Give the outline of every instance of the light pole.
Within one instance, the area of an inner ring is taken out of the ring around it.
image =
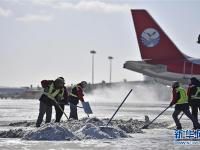
[[[108,57],[110,64],[110,82],[111,84],[112,71],[112,61],[113,57],[112,56],[108,56]]]
[[[96,51],[95,50],[91,50],[90,52],[92,55],[92,84],[94,84],[94,54],[96,54]]]

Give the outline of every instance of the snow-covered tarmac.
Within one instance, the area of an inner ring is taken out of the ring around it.
[[[87,118],[82,109],[79,109],[80,120],[78,121],[71,120],[67,122],[65,117],[62,118],[63,122],[60,124],[51,123],[43,126],[37,129],[33,126],[38,114],[38,100],[0,100],[0,137],[8,137],[6,138],[0,138],[0,150],[11,150],[15,149],[17,150],[26,149],[36,150],[41,149],[45,150],[50,149],[88,149],[95,150],[102,149],[106,150],[117,149],[178,149],[199,149],[199,145],[178,145],[174,144],[174,131],[166,128],[167,124],[173,123],[171,116],[173,109],[170,109],[159,118],[155,123],[155,124],[148,129],[140,130],[144,123],[144,115],[148,115],[151,120],[167,106],[168,102],[140,103],[141,102],[127,103],[120,109],[119,113],[115,116],[114,120],[108,129],[105,125],[116,109],[119,103],[91,103],[94,114]],[[183,124],[183,128],[192,129],[191,123],[185,116],[182,120]],[[67,106],[65,112],[69,113],[69,109]],[[14,136],[16,132],[16,138],[8,138]]]

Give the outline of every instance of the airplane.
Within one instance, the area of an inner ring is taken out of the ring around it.
[[[179,81],[183,83],[188,83],[190,78],[193,77],[200,79],[200,59],[196,59],[186,55],[180,51],[156,22],[146,10],[138,9],[139,10],[131,10],[133,20],[135,28],[138,43],[142,60],[143,61],[126,61],[123,67],[126,69],[137,72],[155,79],[169,81]]]

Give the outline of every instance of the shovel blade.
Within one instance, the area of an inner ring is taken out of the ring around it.
[[[150,125],[145,125],[140,129],[148,129],[148,126]]]
[[[82,105],[85,113],[88,114],[93,114],[92,110],[90,106],[89,102],[82,102]]]

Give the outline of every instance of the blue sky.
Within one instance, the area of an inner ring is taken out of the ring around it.
[[[42,79],[54,79],[59,76],[63,76],[66,80],[67,85],[69,85],[84,80],[91,82],[91,57],[90,50],[94,49],[98,52],[95,56],[95,83],[105,80],[107,83],[109,80],[109,65],[108,56],[114,56],[112,81],[122,81],[123,79],[132,80],[143,80],[142,74],[132,72],[123,68],[123,63],[128,60],[141,60],[137,43],[130,9],[146,9],[160,25],[167,34],[175,43],[179,47],[182,52],[190,56],[196,57],[200,57],[200,45],[196,44],[197,37],[200,32],[200,10],[200,1],[196,0],[94,0],[4,0],[0,0],[0,52],[1,56],[0,63],[0,86],[7,86],[35,86],[39,85]]]

